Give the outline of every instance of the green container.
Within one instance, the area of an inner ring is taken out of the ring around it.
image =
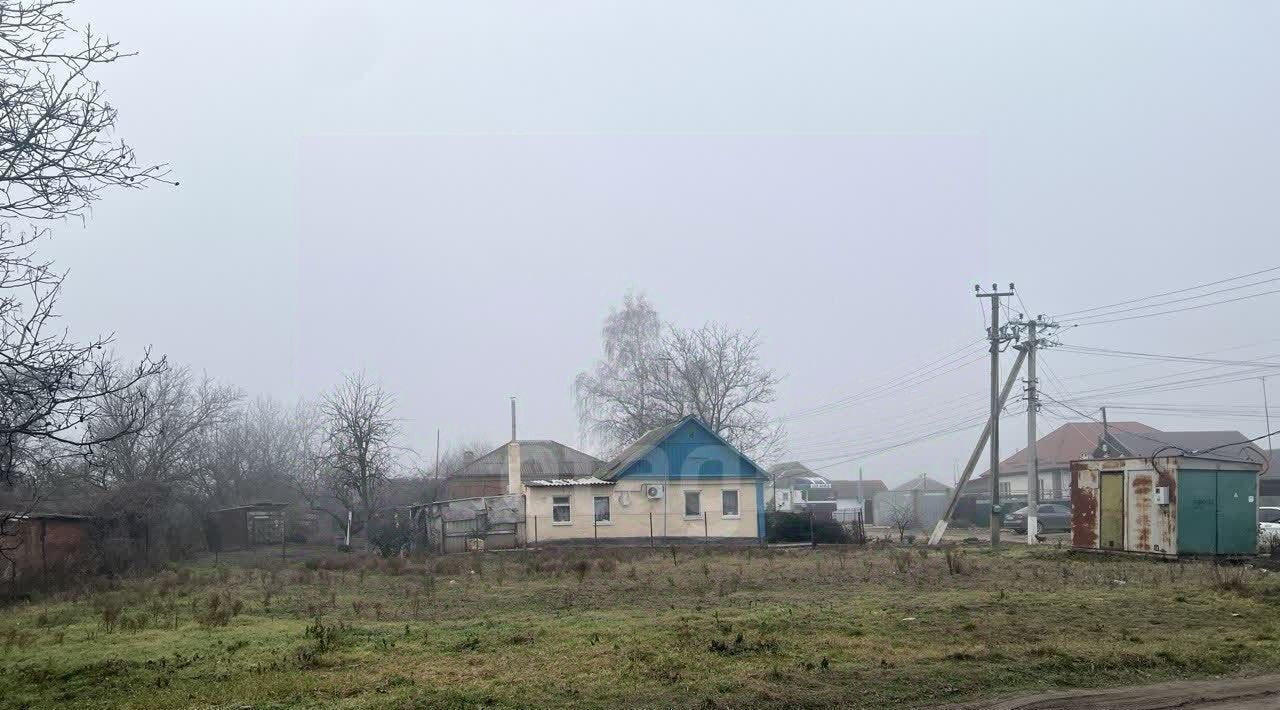
[[[1246,555],[1255,553],[1257,545],[1257,474],[1251,471],[1180,469],[1178,473],[1177,546],[1180,554],[1227,555]]]

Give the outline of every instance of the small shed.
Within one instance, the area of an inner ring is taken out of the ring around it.
[[[1194,555],[1255,555],[1258,535],[1257,509],[1258,481],[1263,465],[1254,462],[1183,455],[1157,457],[1084,460],[1071,462],[1072,547],[1078,549],[1123,551],[1165,556]]]
[[[28,513],[5,513],[9,518],[7,533],[0,541],[0,578],[14,579],[23,572],[40,572],[47,577],[53,568],[58,570],[83,561],[87,554],[89,535],[88,530],[91,519],[86,516],[66,513],[33,511]]]
[[[280,544],[285,536],[285,513],[286,503],[270,502],[257,502],[213,511],[210,520],[211,524],[208,528],[208,543],[211,550],[227,550],[248,548],[253,545]]]

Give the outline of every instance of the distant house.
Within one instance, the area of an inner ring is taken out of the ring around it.
[[[811,511],[829,513],[836,510],[837,505],[831,482],[813,471],[801,462],[791,461],[777,464],[771,468],[769,472],[772,479],[772,508],[782,512],[800,512]]]
[[[543,479],[569,479],[589,476],[604,463],[592,456],[555,441],[547,440],[519,440],[521,482]],[[502,495],[509,492],[509,442],[465,464],[447,477],[443,499],[450,500],[477,497]]]
[[[910,519],[912,529],[930,530],[943,515],[949,502],[952,490],[949,486],[928,477],[922,474],[888,491],[877,494],[874,498],[875,520],[879,525],[893,525],[895,520],[901,519],[905,516]]]
[[[865,479],[860,481],[831,481],[832,490],[836,503],[836,509],[839,514],[845,511],[861,511],[865,523],[874,524],[875,520],[873,500],[876,494],[885,492],[889,489],[882,480],[872,479]]]
[[[1068,422],[1037,440],[1037,465],[1041,500],[1068,500],[1070,493],[1070,461],[1090,457],[1103,439],[1102,423],[1090,422]],[[1000,494],[1025,498],[1028,490],[1027,478],[1029,463],[1028,449],[1023,448],[1000,462]],[[1135,436],[1160,434],[1159,430],[1141,423],[1132,421],[1118,421],[1107,425],[1112,436],[1130,435]],[[972,493],[989,500],[990,490],[990,471],[987,470],[964,486],[965,495]]]

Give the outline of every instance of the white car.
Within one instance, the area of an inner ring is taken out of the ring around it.
[[[1261,545],[1270,545],[1273,541],[1280,545],[1280,507],[1258,507],[1259,531],[1259,541]]]

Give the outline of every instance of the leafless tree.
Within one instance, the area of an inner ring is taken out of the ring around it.
[[[91,77],[96,68],[125,58],[117,43],[87,28],[81,31],[62,13],[72,0],[6,0],[0,3],[0,158],[0,214],[18,218],[40,220],[81,215],[106,187],[136,188],[166,177],[166,166],[140,164],[129,145],[113,138],[117,111],[106,99],[101,84]]]
[[[662,325],[657,313],[642,294],[627,293],[621,309],[611,311],[603,329],[604,356],[591,371],[578,374],[573,388],[582,431],[613,452],[625,446],[653,428],[673,422],[688,414],[696,414],[718,434],[762,464],[773,460],[780,452],[784,434],[781,424],[768,416],[766,407],[774,401],[780,376],[760,362],[758,336],[713,323],[689,330]]]
[[[899,532],[899,542],[904,541],[908,531],[918,526],[919,522],[911,505],[899,502],[889,505],[887,511],[887,523]]]
[[[72,0],[0,0],[0,488],[27,490],[27,510],[35,503],[31,477],[56,457],[83,453],[135,430],[137,422],[116,418],[112,428],[97,420],[104,399],[124,392],[165,367],[147,354],[136,367],[116,367],[107,356],[109,337],[78,344],[57,326],[56,302],[65,276],[35,256],[34,245],[48,231],[35,223],[81,215],[109,187],[137,188],[166,178],[166,166],[140,164],[130,146],[113,138],[117,112],[106,100],[101,85],[91,77],[94,68],[123,58],[117,44],[88,29],[81,31],[62,13]],[[14,511],[0,511],[0,539],[8,534]],[[14,221],[31,222],[20,230]]]
[[[313,464],[301,477],[299,489],[311,502],[314,507],[325,511],[340,525],[345,525],[348,512],[352,513],[352,533],[364,533],[366,548],[368,523],[380,508],[383,483],[398,470],[400,454],[405,450],[399,443],[401,433],[398,422],[393,416],[394,398],[362,372],[346,376],[343,382],[322,397],[317,409],[319,418]]]

